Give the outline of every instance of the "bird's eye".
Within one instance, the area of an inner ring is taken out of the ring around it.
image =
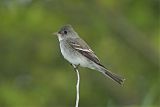
[[[65,29],[64,34],[67,34],[67,31]]]

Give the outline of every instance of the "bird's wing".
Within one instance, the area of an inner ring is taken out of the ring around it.
[[[72,39],[68,39],[67,42],[71,47],[80,53],[84,56],[91,60],[92,61],[98,64],[100,64],[100,60],[98,58],[87,44],[86,42],[79,38],[74,39],[76,38]]]

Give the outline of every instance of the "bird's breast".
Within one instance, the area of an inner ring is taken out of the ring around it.
[[[64,42],[60,42],[60,49],[63,56],[66,60],[73,64],[78,65],[85,66],[87,61],[86,62],[86,58],[76,51],[66,43]]]

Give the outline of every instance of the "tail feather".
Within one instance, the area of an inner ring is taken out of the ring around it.
[[[123,84],[125,79],[119,76],[114,73],[111,72],[107,70],[105,70],[104,74],[111,78],[111,79],[115,81],[121,85]]]
[[[124,83],[125,79],[120,76],[119,76],[114,73],[113,73],[105,68],[103,65],[100,65],[100,69],[97,70],[101,72],[106,76],[107,76],[113,80],[121,85]],[[98,68],[99,68],[99,67],[98,66]]]

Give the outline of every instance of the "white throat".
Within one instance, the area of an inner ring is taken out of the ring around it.
[[[63,36],[61,34],[57,34],[59,42],[60,41],[64,39],[60,36]]]

